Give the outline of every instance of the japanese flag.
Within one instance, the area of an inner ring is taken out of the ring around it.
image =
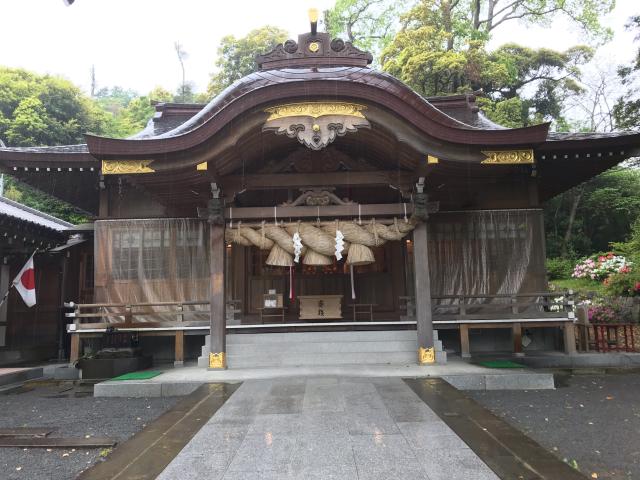
[[[23,300],[28,307],[31,307],[36,304],[35,275],[33,258],[36,252],[34,252],[13,281],[13,285],[20,294]]]

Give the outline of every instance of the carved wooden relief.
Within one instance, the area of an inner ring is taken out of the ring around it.
[[[298,198],[291,202],[286,202],[281,205],[284,206],[299,206],[303,205],[310,206],[347,205],[354,204],[350,199],[341,199],[333,193],[334,188],[324,187],[325,188],[302,189],[302,193]]]
[[[307,102],[282,105],[269,108],[264,111],[270,115],[263,127],[263,131],[272,131],[280,135],[286,135],[291,138],[297,138],[299,142],[313,150],[321,150],[331,143],[339,136],[343,136],[350,132],[355,132],[361,128],[370,128],[370,124],[363,114],[366,107],[357,104],[341,102]]]
[[[517,150],[495,151],[481,151],[488,158],[480,163],[485,164],[531,164],[535,163],[534,154],[533,150],[530,149],[526,150]]]
[[[154,160],[102,160],[102,175],[125,174],[135,174],[152,173],[156,171],[149,166]]]

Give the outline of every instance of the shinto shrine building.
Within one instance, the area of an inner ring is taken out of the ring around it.
[[[72,358],[83,354],[83,344],[111,327],[138,335],[141,346],[159,359],[174,355],[176,363],[199,355],[201,364],[214,368],[283,363],[291,350],[239,350],[240,339],[271,335],[277,345],[296,343],[302,331],[372,340],[369,347],[337,354],[325,341],[321,350],[298,353],[296,364],[311,362],[381,363],[446,361],[445,350],[465,355],[483,351],[547,349],[573,349],[572,314],[548,305],[542,204],[552,197],[640,153],[640,133],[580,134],[549,132],[549,123],[510,130],[484,118],[471,94],[424,99],[394,77],[370,68],[371,55],[327,34],[313,31],[258,57],[258,70],[234,83],[207,104],[159,104],[147,128],[130,138],[116,139],[87,134],[85,145],[0,149],[1,169],[96,216],[93,231],[93,279],[83,278],[93,291],[92,299],[66,298],[77,303],[68,331],[72,336]],[[383,332],[401,332],[398,343],[381,341]]]

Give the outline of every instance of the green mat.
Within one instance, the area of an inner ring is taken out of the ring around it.
[[[134,380],[143,380],[153,378],[159,375],[164,372],[158,371],[140,371],[138,372],[132,372],[125,374],[119,376],[111,379],[111,380],[115,381]]]
[[[479,365],[484,367],[491,368],[525,368],[525,366],[508,360],[495,360],[493,361],[489,361],[479,362]]]

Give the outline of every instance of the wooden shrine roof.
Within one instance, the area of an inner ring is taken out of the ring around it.
[[[63,243],[67,237],[66,231],[73,228],[73,224],[4,197],[0,197],[0,246],[5,254],[30,252],[37,248],[50,248]]]
[[[260,173],[259,166],[275,159],[284,159],[302,146],[293,139],[262,130],[268,115],[265,109],[272,106],[298,102],[354,102],[365,106],[370,126],[336,139],[332,147],[353,159],[366,159],[372,167],[381,171],[396,170],[422,176],[428,174],[441,185],[458,182],[459,188],[482,188],[490,178],[504,182],[524,172],[538,177],[539,197],[543,201],[597,174],[630,157],[640,155],[640,132],[594,133],[549,133],[549,124],[512,129],[496,124],[485,117],[478,107],[473,94],[423,98],[399,80],[388,74],[369,68],[370,56],[345,42],[331,40],[325,33],[301,34],[297,42],[289,41],[257,59],[261,69],[235,82],[206,105],[169,103],[156,105],[155,115],[142,131],[126,139],[115,139],[86,134],[87,144],[50,147],[13,148],[0,146],[0,168],[37,187],[90,212],[97,212],[102,160],[153,162],[152,175],[125,175],[127,181],[159,196],[169,193],[171,201],[193,194],[206,197],[212,177],[229,176],[245,170]],[[535,165],[482,165],[486,151],[521,150],[533,151]],[[426,165],[427,155],[440,158],[437,165]],[[207,174],[195,168],[204,161],[209,163]]]

